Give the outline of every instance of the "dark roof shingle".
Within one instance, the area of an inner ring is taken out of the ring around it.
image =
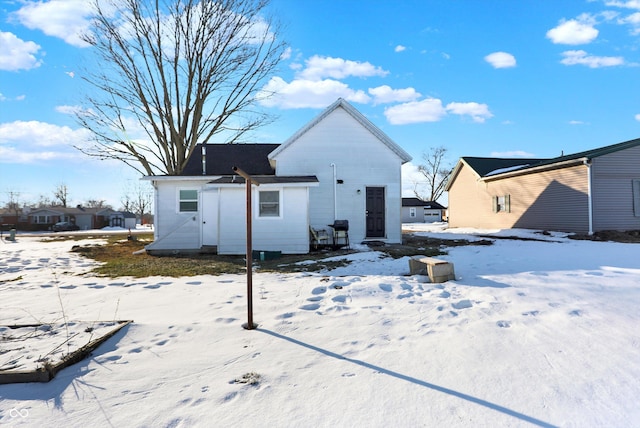
[[[280,145],[277,144],[198,144],[189,159],[183,171],[180,175],[185,176],[220,175],[229,175],[233,174],[232,167],[236,166],[251,175],[274,175],[275,173],[268,160],[268,155]],[[206,148],[205,162],[206,170],[206,174],[203,174],[203,161],[202,148]]]

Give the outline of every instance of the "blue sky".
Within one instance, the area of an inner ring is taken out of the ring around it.
[[[272,0],[271,10],[285,25],[281,36],[291,45],[278,71],[266,86],[279,92],[265,107],[279,117],[276,122],[256,133],[252,142],[281,143],[339,97],[345,98],[415,158],[403,171],[407,197],[416,181],[415,166],[430,147],[446,146],[452,165],[460,156],[552,157],[608,145],[640,137],[640,0],[574,0],[552,1],[526,0],[418,0],[414,1],[342,0]],[[69,113],[79,104],[82,67],[91,55],[76,34],[86,26],[87,8],[85,0],[13,1],[0,2],[0,205],[7,201],[7,192],[20,192],[20,200],[34,203],[42,195],[50,197],[57,184],[66,184],[73,204],[101,198],[118,208],[123,193],[137,183],[137,174],[123,164],[89,159],[72,147],[88,139]]]

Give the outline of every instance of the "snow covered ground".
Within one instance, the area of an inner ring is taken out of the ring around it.
[[[61,371],[50,383],[0,385],[0,426],[105,427],[279,427],[502,426],[623,427],[640,426],[640,245],[568,240],[562,233],[545,236],[527,231],[450,230],[443,225],[406,225],[415,231],[437,237],[477,239],[474,234],[513,235],[543,239],[547,242],[498,239],[490,246],[452,247],[444,258],[454,263],[457,280],[433,285],[424,276],[408,276],[408,258],[392,259],[370,250],[347,256],[353,263],[332,271],[308,274],[256,274],[253,278],[255,331],[240,327],[247,320],[245,275],[202,276],[179,278],[101,278],[88,273],[94,263],[68,250],[83,241],[42,242],[38,237],[18,237],[17,243],[0,242],[0,325],[43,322],[131,319],[135,322],[97,349],[92,357]]]

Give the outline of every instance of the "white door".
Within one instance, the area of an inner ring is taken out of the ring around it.
[[[202,191],[202,223],[201,227],[202,241],[202,245],[207,246],[218,246],[218,204],[219,196],[218,189],[209,189],[211,190],[206,189]]]

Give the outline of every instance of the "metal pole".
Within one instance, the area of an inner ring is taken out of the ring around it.
[[[249,330],[254,329],[258,326],[253,323],[252,272],[252,201],[251,196],[252,184],[259,186],[258,182],[252,180],[251,176],[246,173],[237,167],[233,166],[232,170],[244,178],[245,178],[246,184],[246,260],[247,282],[248,317],[247,322],[248,323],[242,327]]]

